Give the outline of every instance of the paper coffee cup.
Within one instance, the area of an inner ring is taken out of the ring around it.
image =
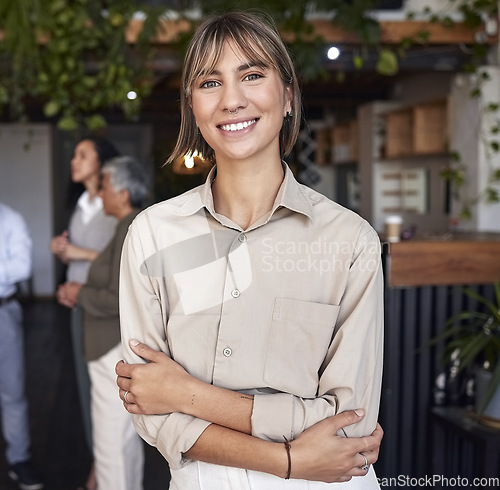
[[[396,215],[386,216],[384,223],[385,225],[385,230],[386,240],[389,242],[396,242],[400,241],[401,230],[403,221],[401,216]]]

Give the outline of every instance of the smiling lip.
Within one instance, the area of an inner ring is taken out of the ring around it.
[[[235,123],[219,125],[219,128],[225,131],[233,132],[235,131],[239,131],[245,129],[254,124],[257,122],[257,119]]]

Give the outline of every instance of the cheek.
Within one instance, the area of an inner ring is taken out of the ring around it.
[[[86,160],[81,167],[83,171],[90,175],[94,174],[98,174],[100,171],[100,166],[98,161],[96,160]]]

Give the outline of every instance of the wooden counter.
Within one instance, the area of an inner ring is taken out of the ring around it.
[[[388,244],[388,262],[389,286],[413,286],[475,284],[489,284],[500,280],[500,234],[486,233],[472,234],[459,233],[446,235],[441,239],[417,239]]]

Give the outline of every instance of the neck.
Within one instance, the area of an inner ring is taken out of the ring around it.
[[[118,220],[120,220],[124,218],[130,214],[133,210],[133,207],[129,205],[128,205],[119,209],[114,215]]]
[[[90,199],[92,200],[98,195],[99,189],[99,176],[94,176],[84,181],[84,185],[86,189],[89,194]]]
[[[281,162],[279,159],[273,163],[267,162],[260,165],[248,162],[232,162],[228,165],[223,162],[217,162],[217,175],[212,187],[216,212],[227,217],[239,225],[242,229],[246,229],[259,219],[271,211],[277,194],[284,177]]]

